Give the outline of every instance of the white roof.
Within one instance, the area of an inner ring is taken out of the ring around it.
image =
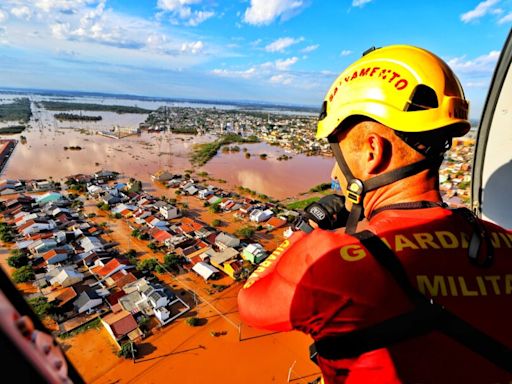
[[[192,269],[202,277],[206,280],[211,277],[214,273],[218,273],[219,271],[218,269],[205,262],[198,262],[198,263],[194,265]]]
[[[262,251],[265,252],[265,250],[261,244],[257,243],[251,243],[244,249],[248,252],[253,254],[256,252]]]

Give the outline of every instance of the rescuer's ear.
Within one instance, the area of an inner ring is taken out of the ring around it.
[[[389,165],[390,157],[390,143],[385,138],[380,135],[376,133],[372,133],[367,136],[364,148],[365,149],[364,153],[366,166],[366,172],[368,176],[376,175],[383,171]]]

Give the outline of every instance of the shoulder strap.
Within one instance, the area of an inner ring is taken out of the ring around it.
[[[468,248],[468,255],[470,262],[479,267],[488,267],[493,263],[494,257],[494,250],[488,233],[485,227],[472,211],[466,208],[456,208],[451,211],[464,218],[472,227],[472,233]],[[485,242],[485,252],[481,252],[481,247]],[[479,256],[483,254],[483,258]]]
[[[492,338],[457,316],[431,300],[430,301],[411,284],[404,268],[395,254],[381,239],[370,231],[363,231],[352,235],[362,243],[379,263],[383,267],[388,271],[407,296],[417,306],[413,311],[382,322],[371,327],[321,339],[315,342],[316,353],[327,359],[337,359],[353,357],[369,351],[384,347],[437,330],[452,338],[468,348],[483,356],[501,368],[512,373],[512,350],[508,347]]]

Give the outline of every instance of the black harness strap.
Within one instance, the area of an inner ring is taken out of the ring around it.
[[[441,306],[428,299],[411,284],[404,268],[395,254],[379,237],[369,231],[363,231],[353,235],[366,247],[382,267],[386,269],[411,301],[416,305],[416,309],[410,312],[382,322],[371,327],[321,339],[315,342],[316,353],[324,358],[333,360],[354,357],[366,352],[384,347],[437,330],[445,334],[484,357],[506,371],[512,373],[512,350],[506,346],[492,338]]]

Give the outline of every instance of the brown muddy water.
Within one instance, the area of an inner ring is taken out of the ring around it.
[[[149,183],[151,174],[160,169],[166,169],[176,173],[189,169],[208,172],[210,176],[226,180],[229,187],[243,186],[278,199],[295,196],[322,182],[328,182],[333,159],[316,156],[307,156],[286,152],[282,148],[271,146],[265,143],[238,145],[252,155],[248,160],[243,151],[236,153],[225,153],[221,152],[203,167],[197,168],[191,165],[188,158],[194,144],[208,142],[214,140],[215,136],[196,136],[146,132],[121,139],[115,139],[98,135],[98,131],[105,130],[117,125],[125,127],[135,127],[147,117],[142,114],[126,114],[120,115],[108,112],[93,112],[104,117],[101,122],[58,123],[53,117],[53,112],[34,108],[34,117],[30,127],[21,134],[26,137],[26,143],[19,142],[0,178],[20,178],[27,179],[52,177],[57,180],[69,175],[80,173],[92,173],[101,169],[113,170]],[[284,153],[293,157],[283,162],[276,159]],[[64,150],[71,146],[81,146],[82,150]],[[1,138],[13,138],[20,139],[20,135],[5,135]],[[259,159],[262,153],[268,154],[266,160]]]

